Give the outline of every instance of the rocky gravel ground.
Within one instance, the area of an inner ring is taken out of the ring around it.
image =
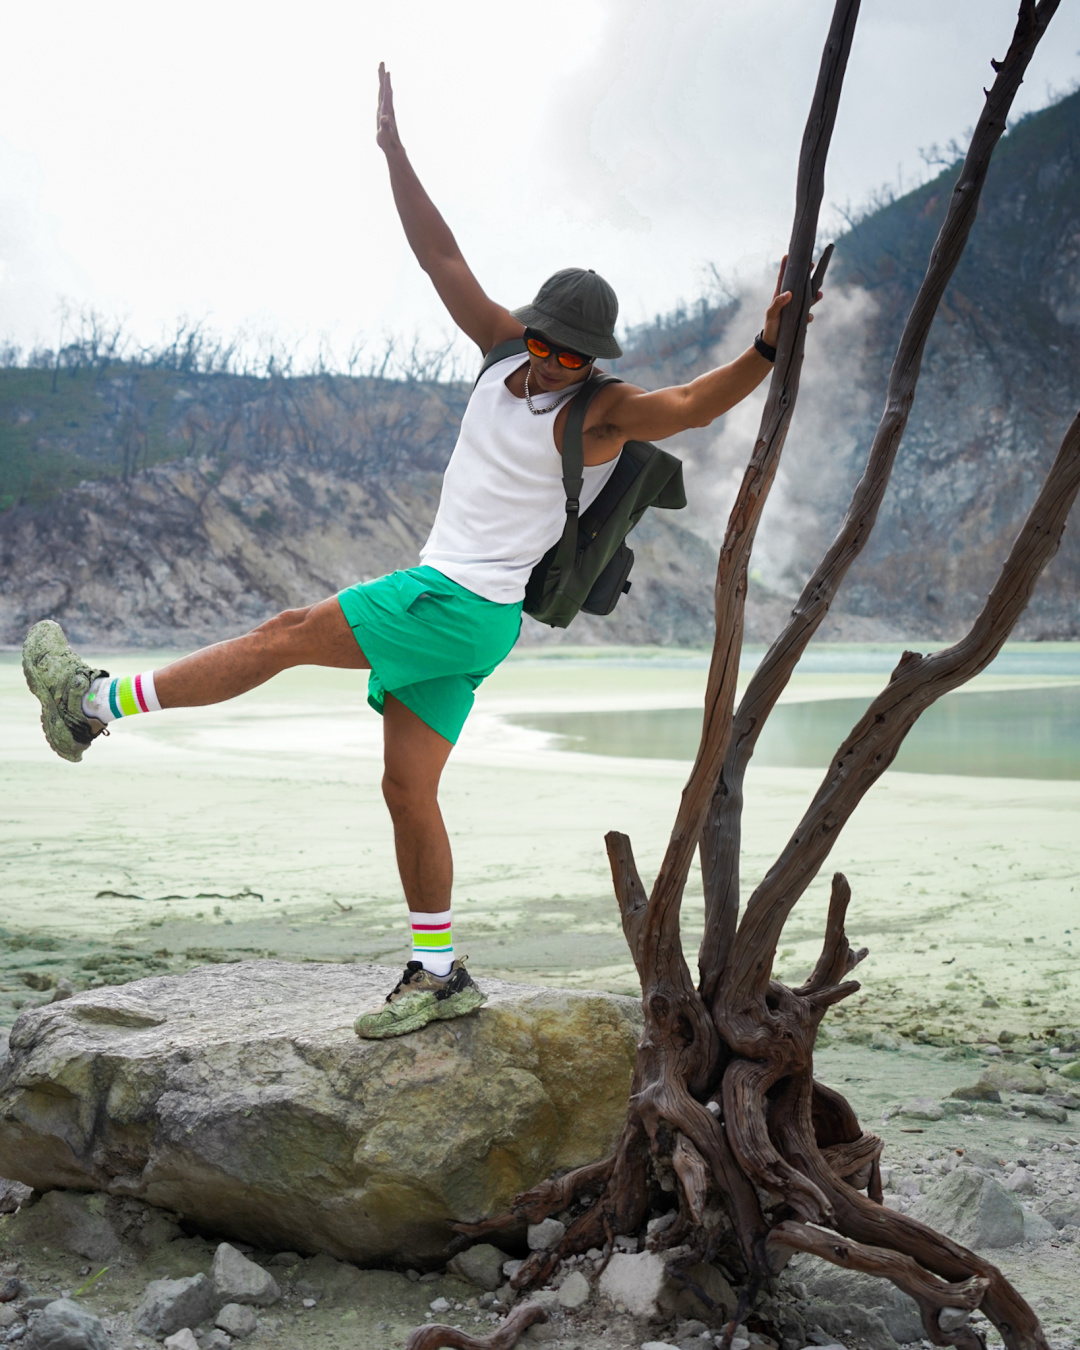
[[[489,1333],[517,1300],[507,1281],[528,1250],[558,1240],[562,1225],[551,1219],[501,1249],[482,1243],[453,1258],[447,1268],[428,1271],[363,1270],[325,1255],[262,1251],[191,1230],[184,1218],[130,1199],[56,1191],[40,1196],[12,1182],[0,1183],[0,1340],[27,1350],[221,1350],[238,1342],[257,1350],[400,1350],[414,1326],[441,1322],[480,1336]],[[1080,1336],[1080,1144],[1072,1135],[1030,1137],[1022,1147],[927,1148],[918,1137],[893,1149],[885,1169],[886,1203],[942,1228],[985,1252],[1021,1289],[1040,1315],[1053,1350],[1076,1350]],[[578,1350],[710,1350],[733,1306],[733,1291],[722,1267],[695,1267],[694,1278],[718,1303],[714,1310],[663,1278],[663,1258],[648,1249],[670,1220],[656,1214],[645,1237],[619,1237],[609,1263],[595,1250],[566,1262],[548,1287],[533,1295],[548,1311],[548,1322],[528,1329],[521,1342]],[[891,1350],[924,1342],[914,1305],[890,1286],[798,1256],[762,1296],[735,1333],[734,1350],[786,1350],[839,1345],[851,1350]],[[970,1319],[993,1346],[1000,1338],[978,1312]]]
[[[17,1183],[0,1181],[0,1342],[37,1350],[221,1350],[237,1341],[264,1350],[401,1350],[414,1326],[434,1321],[487,1335],[517,1300],[507,1280],[529,1249],[558,1236],[558,1224],[502,1241],[501,1250],[482,1243],[433,1271],[361,1269],[328,1256],[258,1249],[197,1228],[185,1217],[127,1198],[59,1191],[36,1195]],[[865,1125],[883,1135],[885,1203],[950,1234],[997,1264],[1038,1312],[1053,1350],[1080,1350],[1080,1029],[986,1030],[970,1043],[886,1026],[865,1011],[826,1035],[817,1056],[818,1076],[845,1092]],[[665,1215],[654,1214],[647,1234],[619,1236],[609,1262],[596,1250],[566,1262],[547,1289],[534,1293],[549,1318],[524,1334],[522,1345],[545,1342],[565,1350],[708,1350],[734,1305],[732,1272],[698,1266],[693,1278],[717,1303],[710,1309],[663,1278],[663,1260],[648,1247],[664,1231]],[[850,1350],[897,1350],[897,1346],[927,1346],[912,1303],[890,1286],[799,1256],[747,1314],[734,1340],[734,1350],[789,1350],[838,1345]],[[64,969],[43,968],[54,981],[39,990],[23,980],[28,1002],[64,998]],[[71,962],[72,984],[121,978],[130,972],[82,968]],[[992,1346],[1000,1342],[995,1330],[977,1313],[970,1319]],[[183,962],[197,964],[203,952],[192,951]]]

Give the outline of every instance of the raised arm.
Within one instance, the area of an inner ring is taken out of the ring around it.
[[[457,326],[486,353],[499,342],[524,332],[523,326],[509,314],[508,310],[488,297],[469,268],[452,233],[420,182],[403,148],[397,128],[390,74],[380,62],[379,71],[379,100],[377,118],[377,143],[386,157],[395,204],[409,244],[422,268],[430,277],[440,298]]]
[[[747,397],[770,373],[772,363],[751,346],[731,362],[708,372],[689,383],[648,392],[629,386],[614,386],[607,401],[596,399],[596,413],[586,418],[586,435],[620,444],[629,439],[659,440],[692,427],[706,426]],[[791,298],[791,292],[780,292],[780,278],[767,311],[762,334],[764,343],[776,346],[780,314]]]

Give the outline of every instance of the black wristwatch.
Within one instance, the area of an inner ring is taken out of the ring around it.
[[[771,363],[775,362],[777,352],[777,348],[765,342],[762,330],[754,339],[753,345],[755,349],[760,355]]]

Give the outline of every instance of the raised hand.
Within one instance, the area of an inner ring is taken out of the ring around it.
[[[386,69],[384,63],[380,62],[378,71],[379,77],[379,97],[377,113],[377,131],[376,138],[378,146],[385,152],[402,148],[397,128],[390,74]]]
[[[792,300],[792,291],[780,291],[787,260],[786,254],[781,261],[773,298],[768,308],[762,334],[764,342],[771,346],[776,346],[781,312]],[[816,304],[822,297],[823,292],[819,290],[814,297],[812,303]],[[809,314],[807,322],[813,322],[813,314]]]

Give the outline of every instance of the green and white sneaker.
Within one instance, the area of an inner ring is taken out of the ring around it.
[[[439,977],[426,970],[420,961],[411,960],[407,963],[402,978],[387,997],[381,1010],[359,1016],[354,1025],[355,1033],[363,1039],[382,1039],[404,1035],[415,1031],[435,1020],[448,1020],[473,1012],[486,1001],[486,995],[480,991],[465,968],[466,957],[455,960],[448,976]]]
[[[59,624],[51,620],[42,620],[30,629],[23,644],[22,663],[27,684],[42,706],[41,723],[49,744],[58,755],[71,762],[79,762],[85,750],[96,736],[107,732],[106,724],[85,714],[82,707],[82,699],[95,679],[107,675],[108,671],[91,669],[70,647]]]

